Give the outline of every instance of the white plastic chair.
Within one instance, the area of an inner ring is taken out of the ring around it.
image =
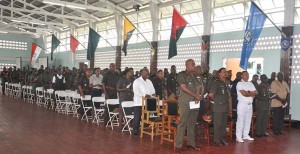
[[[24,101],[28,100],[27,99],[27,87],[28,86],[24,85],[22,86],[23,100]]]
[[[73,115],[74,110],[74,106],[75,104],[73,102],[73,97],[75,92],[71,91],[66,91],[66,95],[65,102],[64,101],[65,106],[64,111],[65,109],[65,114],[69,115],[67,114],[72,113]]]
[[[119,126],[118,119],[118,117],[119,113],[117,112],[110,111],[110,110],[109,106],[112,105],[118,105],[119,103],[119,99],[107,99],[106,102],[107,107],[109,116],[109,120],[106,125],[106,127],[110,127],[109,126],[113,129],[113,126]]]
[[[34,94],[32,90],[33,87],[31,86],[27,86],[27,91],[28,101],[27,99],[28,102],[33,104],[34,102]]]
[[[103,104],[105,104],[105,97],[93,97],[92,100],[94,113],[94,117],[92,122],[95,123],[97,123],[99,126],[99,122],[104,122],[104,121],[103,117],[101,120],[100,117],[101,116],[105,115],[104,114],[104,109],[102,105]],[[96,106],[95,103],[100,103],[99,106]]]
[[[125,131],[129,131],[130,135],[131,133],[130,121],[131,122],[133,120],[134,116],[133,112],[131,114],[127,114],[125,111],[127,110],[125,109],[130,109],[131,107],[132,111],[133,111],[134,106],[134,102],[132,101],[125,101],[123,102],[122,103],[122,111],[124,115],[124,118],[125,124],[122,130],[122,132]]]
[[[6,82],[5,83],[5,94],[9,96],[9,85],[8,84],[10,83]]]
[[[57,111],[59,113],[64,113],[65,111],[64,106],[65,108],[66,96],[66,92],[64,91],[55,91],[55,95],[56,103],[55,111]]]
[[[36,87],[36,103],[38,106],[42,106],[43,104],[43,100],[44,96],[43,92],[44,94],[43,87]]]
[[[81,99],[81,98],[80,94],[76,93],[74,93],[73,96],[73,101],[74,105],[73,112],[74,112],[73,117],[75,117],[79,118],[78,109],[79,109],[81,105],[80,106],[79,102]]]
[[[49,106],[53,111],[55,107],[54,100],[52,97],[53,92],[54,94],[54,89],[48,89],[46,90],[45,90],[44,94],[45,98],[45,102],[44,105],[47,109],[47,107],[49,103]]]
[[[85,101],[91,101],[91,95],[85,95],[83,99],[83,97],[81,97],[81,102],[84,112],[83,116],[82,116],[81,120],[87,120],[88,123],[88,120],[93,118],[93,116],[88,116],[87,113],[89,110],[92,110],[92,106],[85,106]]]

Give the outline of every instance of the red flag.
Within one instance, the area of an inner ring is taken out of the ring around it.
[[[39,56],[39,55],[41,52],[42,48],[38,46],[34,43],[32,43],[32,47],[31,54],[30,62],[32,63],[32,61],[36,61]]]
[[[171,36],[169,46],[169,55],[168,57],[169,59],[177,55],[177,42],[186,26],[188,23],[186,21],[176,9],[174,7],[173,12],[172,25]]]
[[[75,53],[77,46],[78,48],[79,42],[76,38],[71,35],[70,38],[70,48],[73,53]]]

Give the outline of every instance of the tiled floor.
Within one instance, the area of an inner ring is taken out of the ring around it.
[[[93,154],[100,153],[115,154],[152,153],[160,154],[165,153],[175,153],[171,144],[166,143],[162,145],[159,142],[159,137],[155,138],[154,142],[150,142],[150,138],[147,137],[142,139],[136,136],[130,136],[128,132],[122,133],[117,129],[113,130],[106,128],[102,125],[98,125],[81,121],[71,116],[62,115],[35,105],[22,102],[22,101],[4,96],[0,96],[0,154],[88,154]],[[250,153],[261,154],[259,153],[269,154],[273,153],[296,154],[300,154],[300,130],[293,129],[280,136],[275,136],[271,135],[270,137],[257,139],[253,142],[237,143],[230,140],[230,145],[221,147],[207,146],[206,142],[203,138],[199,138],[197,142],[201,148],[201,152],[196,152],[191,150],[187,150],[183,153],[209,153],[213,154],[220,153],[227,153],[246,154]]]

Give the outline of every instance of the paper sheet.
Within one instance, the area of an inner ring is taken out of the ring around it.
[[[189,101],[190,109],[199,109],[200,107],[200,102],[197,103],[197,105],[195,101],[191,101],[190,103]]]

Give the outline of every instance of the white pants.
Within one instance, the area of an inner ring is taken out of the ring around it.
[[[252,102],[250,103],[242,102],[238,102],[237,109],[237,115],[236,132],[236,138],[238,139],[247,138],[249,135],[251,124],[252,115],[253,111],[252,106]]]

